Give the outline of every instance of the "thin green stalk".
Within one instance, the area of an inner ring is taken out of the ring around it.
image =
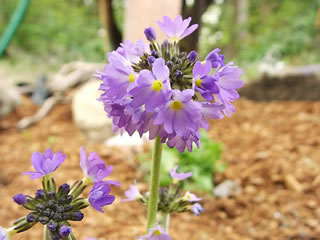
[[[49,231],[46,225],[44,227],[44,240],[51,240],[50,236]]]
[[[159,224],[166,230],[167,234],[169,230],[170,218],[170,213],[165,213],[160,211],[159,213],[158,211],[158,218]]]
[[[154,146],[153,153],[152,162],[151,179],[149,188],[150,190],[150,197],[148,203],[148,207],[147,226],[147,232],[152,226],[153,228],[156,224],[156,220],[158,204],[159,185],[160,181],[160,169],[161,159],[162,149],[161,138],[157,137],[154,142]]]

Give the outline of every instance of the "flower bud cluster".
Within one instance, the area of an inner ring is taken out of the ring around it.
[[[195,194],[189,192],[189,191],[182,195],[181,192],[183,185],[182,181],[191,177],[193,172],[183,173],[176,173],[178,166],[177,166],[169,172],[173,180],[171,186],[167,187],[160,188],[159,193],[158,212],[169,214],[173,212],[184,212],[188,211],[193,212],[198,217],[204,210],[199,202],[203,199],[197,197]],[[148,194],[141,194],[135,183],[134,185],[130,185],[130,189],[125,192],[126,199],[121,200],[124,201],[138,201],[143,203],[147,205],[149,199]]]

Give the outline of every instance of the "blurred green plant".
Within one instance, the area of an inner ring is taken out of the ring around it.
[[[192,153],[188,152],[181,153],[174,148],[172,149],[165,145],[162,154],[162,159],[160,173],[160,186],[168,186],[172,181],[169,172],[175,165],[179,165],[178,172],[187,172],[192,171],[192,177],[184,182],[185,189],[207,192],[211,193],[214,187],[214,177],[216,173],[224,171],[227,167],[226,163],[221,161],[220,158],[222,151],[222,144],[211,139],[205,131],[201,131],[201,145],[199,149],[195,148]],[[142,169],[145,170],[150,169],[151,152],[147,152],[147,153],[139,155],[138,158],[142,163]]]

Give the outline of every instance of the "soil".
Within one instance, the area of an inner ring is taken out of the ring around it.
[[[320,102],[254,102],[243,98],[235,103],[237,111],[232,118],[211,122],[210,136],[224,145],[222,160],[228,163],[228,167],[224,173],[216,176],[217,183],[229,178],[241,182],[242,194],[233,197],[220,199],[201,193],[196,194],[202,197],[205,211],[199,218],[190,213],[174,214],[171,219],[170,233],[174,240],[286,240],[312,240],[320,239],[320,155]],[[67,156],[67,160],[54,174],[57,183],[72,182],[83,177],[79,164],[79,148],[84,145],[88,151],[97,151],[107,164],[114,164],[114,171],[109,178],[120,181],[122,187],[111,189],[117,198],[115,203],[104,208],[104,214],[89,208],[85,209],[85,219],[81,222],[72,222],[72,227],[77,239],[83,240],[90,236],[102,240],[124,240],[133,239],[144,234],[146,221],[146,209],[138,203],[133,202],[127,203],[120,202],[124,192],[135,178],[140,184],[141,189],[146,190],[147,186],[143,182],[143,176],[137,160],[125,149],[108,149],[101,144],[87,145],[84,135],[73,125],[70,104],[59,105],[44,119],[39,123],[22,132],[16,130],[15,125],[19,118],[34,113],[37,109],[26,97],[21,107],[5,119],[0,119],[0,226],[9,227],[11,223],[28,212],[12,202],[12,196],[18,193],[33,194],[40,185],[40,180],[30,180],[28,176],[21,175],[25,171],[32,170],[30,158],[33,151],[43,151],[47,148],[51,148],[55,151],[62,150]],[[38,223],[32,230],[13,236],[12,240],[42,239],[42,226]]]

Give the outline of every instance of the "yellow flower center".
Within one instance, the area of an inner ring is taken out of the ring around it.
[[[135,75],[134,74],[130,74],[128,77],[129,82],[131,83],[135,81]]]
[[[153,235],[157,236],[161,235],[161,232],[159,230],[155,230],[153,233]]]
[[[198,87],[200,87],[202,83],[202,81],[199,77],[197,80],[196,78],[195,85]]]
[[[163,85],[162,81],[158,80],[154,81],[152,84],[152,88],[153,90],[158,92],[162,89]]]
[[[180,38],[176,36],[174,36],[169,39],[173,42],[179,42]]]
[[[191,198],[191,196],[189,192],[188,195],[187,193],[185,198],[188,200],[192,199]]]
[[[183,105],[180,101],[173,101],[171,105],[171,108],[176,111],[182,110],[181,109]]]

